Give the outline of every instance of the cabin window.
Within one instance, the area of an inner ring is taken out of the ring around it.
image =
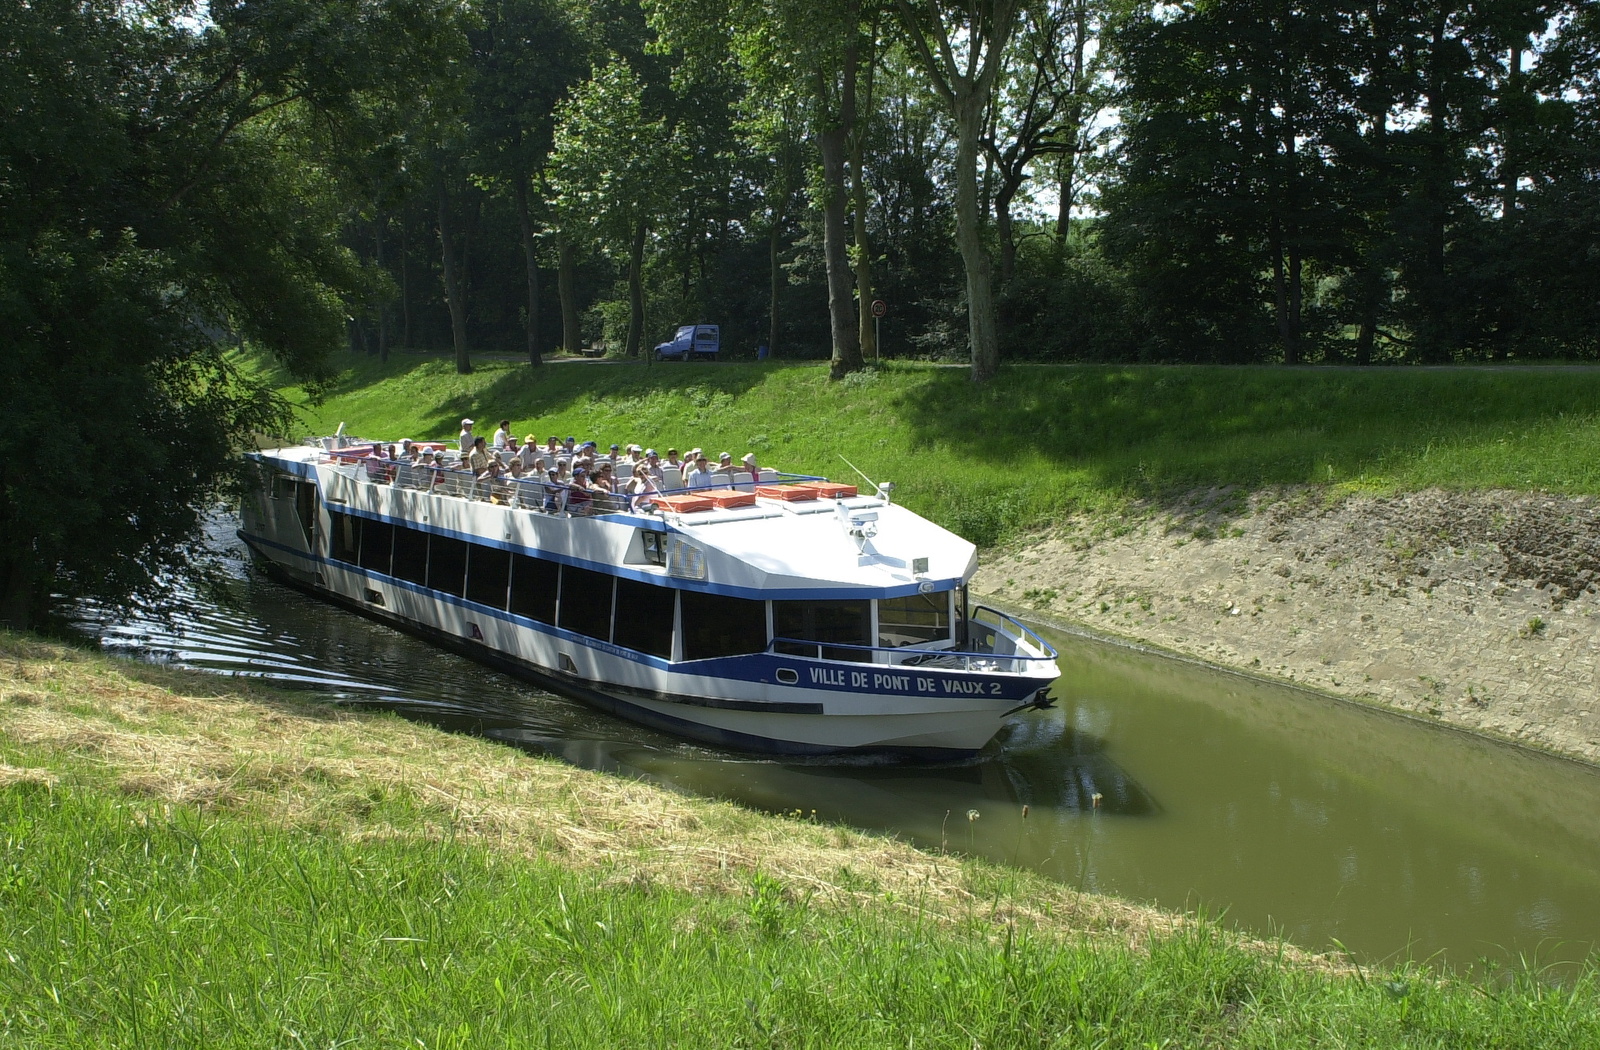
[[[671,658],[676,591],[670,588],[619,578],[616,585],[616,609],[615,644],[637,651],[665,658]]]
[[[870,600],[790,601],[773,601],[774,636],[804,642],[837,643],[831,647],[778,642],[777,651],[796,655],[819,656],[825,659],[870,662],[873,655],[870,650],[843,648],[839,646],[872,646]]]
[[[688,591],[683,590],[680,594],[684,660],[693,660],[760,652],[767,648],[764,602]]]
[[[331,517],[332,531],[330,556],[334,560],[353,564],[358,561],[361,536],[361,519],[338,512],[332,512]]]
[[[563,565],[558,626],[598,640],[610,641],[610,634],[614,577],[605,574]]]
[[[649,530],[640,530],[645,562],[663,566],[667,563],[667,555],[666,534]]]
[[[431,589],[459,596],[463,594],[463,587],[466,571],[468,544],[464,541],[432,534],[430,538],[430,547],[427,580],[427,586]]]
[[[386,575],[390,574],[394,527],[389,523],[369,519],[364,521],[361,528],[360,564],[363,568]]]
[[[394,531],[393,556],[391,574],[397,578],[421,585],[425,584],[427,579],[428,549],[429,538],[427,533],[406,526],[397,526]]]
[[[554,624],[556,616],[556,603],[560,569],[558,564],[516,553],[512,560],[513,565],[508,609],[514,614],[547,624]]]
[[[925,594],[916,594],[901,598],[880,600],[878,606],[879,646],[899,647],[945,641],[950,639],[949,591]]]
[[[510,552],[480,544],[472,546],[468,571],[466,597],[470,600],[497,609],[506,609],[508,587],[510,575]]]

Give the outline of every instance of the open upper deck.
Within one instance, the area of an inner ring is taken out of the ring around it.
[[[954,590],[977,568],[974,545],[889,500],[807,475],[779,474],[741,489],[669,493],[635,509],[626,497],[597,494],[575,514],[567,485],[505,478],[481,481],[465,471],[418,467],[370,457],[357,444],[335,449],[309,445],[262,451],[258,456],[276,470],[315,480],[329,504],[342,504],[352,513],[416,525],[424,529],[542,550],[559,558],[640,579],[663,575],[676,577],[684,587],[755,597],[805,593],[819,597],[869,591],[886,597]]]

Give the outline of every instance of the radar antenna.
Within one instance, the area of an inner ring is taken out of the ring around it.
[[[891,503],[891,494],[897,486],[892,482],[876,483],[867,475],[840,453],[839,458],[843,461],[865,481],[876,493],[877,497],[887,503]]]

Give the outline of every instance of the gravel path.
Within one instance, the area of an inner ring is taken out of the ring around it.
[[[1165,506],[1139,508],[1134,520],[1070,519],[1046,536],[988,558],[973,588],[1054,619],[1243,670],[1394,708],[1596,763],[1600,756],[1600,501],[1527,492],[1454,493],[1435,490],[1389,496],[1334,496],[1324,489],[1302,488],[1251,493],[1228,489],[1192,493]]]

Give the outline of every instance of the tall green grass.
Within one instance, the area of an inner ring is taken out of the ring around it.
[[[1600,494],[1600,369],[1289,369],[1266,367],[1015,366],[978,388],[962,369],[899,363],[831,383],[823,366],[811,364],[615,365],[561,364],[534,370],[521,363],[485,362],[471,376],[458,376],[443,358],[397,355],[387,366],[355,355],[325,401],[302,410],[306,433],[329,433],[341,422],[362,437],[455,437],[462,416],[476,418],[483,433],[508,416],[518,432],[666,446],[757,454],[766,465],[853,479],[842,455],[878,480],[894,480],[901,500],[985,545],[1069,509],[1118,507],[1131,498],[1160,498],[1194,488],[1318,483],[1380,491],[1424,487],[1541,489],[1574,494]]]
[[[1322,974],[1241,947],[1204,921],[1135,950],[1123,944],[1060,941],[1024,926],[996,927],[990,910],[1007,904],[1002,894],[977,904],[970,922],[941,925],[898,905],[835,911],[811,906],[803,889],[754,873],[744,896],[697,896],[570,872],[543,860],[499,855],[443,837],[399,834],[367,839],[295,832],[242,813],[163,805],[80,783],[66,786],[21,782],[0,789],[0,1046],[90,1047],[953,1047],[1592,1047],[1600,1044],[1600,1000],[1593,971],[1559,988],[1524,973],[1502,987],[1474,986],[1406,970],[1354,977]]]

